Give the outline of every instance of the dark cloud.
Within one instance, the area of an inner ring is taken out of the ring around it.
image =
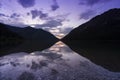
[[[32,17],[33,19],[37,17],[41,18],[39,19],[43,19],[49,16],[47,15],[49,14],[45,13],[41,12],[43,11],[33,10],[31,11]]]
[[[16,13],[14,13],[9,17],[12,18],[16,18],[20,17],[20,15]]]
[[[96,11],[92,10],[87,10],[87,11],[82,13],[81,15],[80,13],[80,19],[85,19],[85,20],[89,19],[95,15],[96,13]]]
[[[18,0],[18,3],[22,5],[24,8],[28,8],[34,6],[35,4],[35,0]]]
[[[31,12],[32,16],[32,20],[33,19],[39,16],[39,11],[35,10],[32,10]]]
[[[36,25],[36,28],[47,27],[54,27],[61,26],[62,25],[62,21],[58,20],[49,20],[51,21],[47,21],[46,23],[40,25]]]
[[[1,9],[2,5],[0,2],[0,7]]]
[[[29,12],[26,13],[29,17],[30,13]]]
[[[0,16],[7,16],[4,14],[0,13]]]
[[[94,5],[98,3],[105,3],[110,1],[112,0],[80,0],[80,3],[78,4],[82,5],[86,5],[90,6]]]
[[[5,14],[1,13],[0,12],[0,16],[3,17],[13,18],[17,18],[21,16],[20,15],[16,13],[14,13],[9,16]]]
[[[59,7],[58,2],[57,4],[57,0],[53,0],[53,5],[51,5],[51,7],[52,11],[56,11]]]
[[[8,15],[1,13],[0,12],[0,17],[10,17]]]

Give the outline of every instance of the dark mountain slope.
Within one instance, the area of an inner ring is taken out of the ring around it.
[[[62,39],[65,40],[119,40],[120,38],[120,9],[112,9],[102,14],[95,17],[86,23],[81,25],[81,26],[78,27],[71,31],[67,36]]]
[[[24,38],[24,39],[29,40],[43,40],[52,41],[50,40],[55,41],[58,39],[50,33],[41,29],[37,29],[30,27],[21,28],[17,27],[6,27],[13,32],[14,32],[18,34]]]
[[[22,42],[23,38],[17,34],[13,32],[6,28],[7,25],[1,24],[0,22],[0,47],[1,47],[9,46],[16,45]]]

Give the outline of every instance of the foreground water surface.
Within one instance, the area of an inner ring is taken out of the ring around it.
[[[92,48],[87,48],[83,49],[78,46],[75,48],[70,46],[70,48],[62,42],[57,42],[57,43],[50,47],[50,48],[42,50],[37,46],[38,47],[36,50],[36,46],[31,46],[34,47],[33,50],[30,49],[30,45],[26,50],[28,50],[24,52],[19,48],[21,47],[16,47],[13,49],[11,49],[7,52],[4,53],[6,53],[11,52],[11,53],[6,55],[2,55],[0,58],[0,80],[120,80],[119,61],[119,59],[117,59],[118,55],[108,55],[107,52],[105,51],[106,53],[107,55],[103,55],[104,53],[101,55],[97,54],[97,52],[100,53],[99,51],[95,49],[97,51],[92,50]],[[5,52],[3,50],[1,53],[3,53]],[[119,51],[115,53],[115,54],[120,52]],[[105,49],[104,47],[103,51]],[[115,61],[116,63],[116,64],[114,63]],[[42,47],[41,45],[40,47]],[[112,63],[110,64],[108,63]],[[111,64],[112,66],[111,68]],[[101,51],[102,53],[102,50]],[[94,54],[91,54],[92,53]],[[113,59],[115,60],[112,60]],[[112,61],[114,62],[111,62]]]

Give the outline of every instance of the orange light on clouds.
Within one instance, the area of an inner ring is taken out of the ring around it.
[[[64,37],[66,35],[62,33],[58,34],[55,36],[60,39]]]
[[[61,33],[59,28],[53,28],[48,31],[50,32],[58,38],[60,39],[64,37],[66,35],[62,33]]]

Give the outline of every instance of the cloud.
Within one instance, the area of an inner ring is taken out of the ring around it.
[[[70,14],[66,14],[62,15],[58,15],[53,17],[48,16],[43,20],[47,21],[43,24],[39,25],[35,25],[37,29],[38,28],[43,28],[47,27],[51,28],[61,26],[63,25],[62,22],[66,21],[66,17]]]
[[[50,53],[51,54],[45,53],[40,52],[42,53],[38,52],[34,52],[36,55],[38,53],[39,55],[45,57],[49,60],[52,60],[50,59],[54,60],[62,57],[62,55],[61,54],[57,54],[49,51],[50,50],[47,50],[45,51]]]
[[[6,17],[6,15],[1,13],[0,12],[0,17]]]
[[[14,13],[9,17],[12,18],[16,18],[20,17],[20,15],[16,13]]]
[[[105,3],[110,1],[112,0],[80,0],[80,4],[79,2],[80,5],[85,5],[92,6],[99,3]]]
[[[1,13],[0,12],[0,17],[4,17],[11,18],[16,18],[20,17],[20,15],[16,13],[14,13],[9,16],[5,14]]]
[[[52,11],[56,11],[59,7],[58,2],[57,4],[57,0],[53,0],[53,5],[51,5],[51,7]]]
[[[51,27],[49,28],[53,27],[62,26],[62,21],[58,20],[49,20],[51,21],[46,21],[46,23],[40,25],[36,25],[36,28],[47,27]]]
[[[87,11],[82,13],[81,15],[80,13],[80,19],[85,19],[86,20],[92,17],[96,14],[96,11],[92,10],[87,10]]]
[[[28,25],[25,25],[22,23],[20,17],[19,19],[20,15],[16,13],[10,14],[12,15],[8,15],[1,13],[0,14],[0,22],[6,24],[8,24],[12,26],[22,27],[26,27]]]
[[[65,15],[60,15],[49,17],[51,16],[47,16],[44,20],[45,20],[45,23],[41,24],[37,24],[33,26],[35,26],[35,28],[40,28],[44,29],[48,31],[52,28],[57,28],[59,26],[63,26],[63,22],[66,21],[66,17],[70,14],[63,14]]]
[[[5,14],[1,13],[0,12],[0,17],[6,18],[9,18],[9,16]],[[1,19],[3,18],[0,18]]]
[[[35,4],[35,0],[18,0],[18,3],[24,7],[24,8],[28,8],[34,6]]]
[[[1,9],[2,5],[0,2],[0,7]]]
[[[73,27],[67,27],[63,29],[61,29],[61,33],[66,34],[70,33],[69,32],[73,30]]]
[[[35,10],[31,10],[32,18],[33,19],[37,17],[41,18],[39,19],[43,19],[49,16],[48,15],[47,13],[43,13],[42,11]]]

